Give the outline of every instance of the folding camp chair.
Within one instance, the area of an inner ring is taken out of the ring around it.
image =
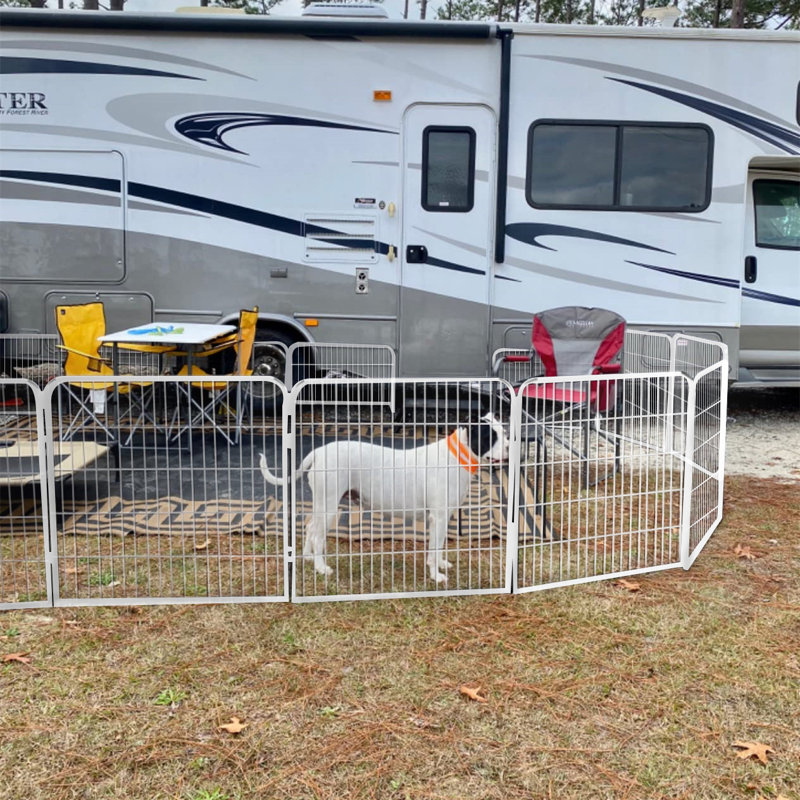
[[[604,423],[616,407],[617,386],[614,380],[584,377],[617,374],[621,372],[626,322],[620,315],[606,309],[568,306],[539,312],[533,318],[531,352],[498,351],[494,361],[494,373],[505,371],[511,366],[518,371],[527,364],[534,368],[526,375],[517,373],[517,387],[526,400],[525,411],[528,432],[540,439],[547,436],[581,458],[584,464],[585,483],[589,486],[589,440],[592,429],[601,437],[614,443],[614,470],[619,469],[619,435]],[[556,381],[525,383],[519,378],[560,378]],[[577,430],[582,440],[582,446],[575,448],[571,432]]]
[[[98,338],[106,333],[104,307],[100,301],[84,304],[57,306],[55,310],[56,322],[62,341],[58,348],[67,352],[63,369],[65,375],[73,378],[113,376],[114,372],[109,362],[100,355]],[[152,382],[138,380],[122,383],[98,381],[94,382],[71,380],[65,386],[67,393],[75,401],[78,410],[61,439],[67,442],[79,431],[93,424],[106,433],[110,441],[117,439],[109,427],[100,417],[105,415],[105,407],[109,394],[128,395],[132,405],[138,409],[138,416],[124,444],[129,443],[137,426],[151,417],[147,410],[148,390],[152,390]],[[162,352],[165,348],[154,347],[154,352]]]
[[[177,439],[191,427],[201,426],[204,419],[232,445],[238,444],[242,424],[247,408],[242,396],[242,383],[219,380],[224,376],[207,373],[196,364],[183,366],[177,374],[181,376],[202,377],[203,380],[189,383],[191,387],[200,389],[209,396],[205,401],[196,399],[187,390],[190,418],[189,422],[178,430],[172,439]],[[241,310],[235,339],[225,338],[224,347],[233,346],[236,353],[236,359],[233,371],[227,375],[247,377],[252,375],[251,358],[257,329],[258,315],[258,306],[250,310]],[[220,410],[234,417],[235,432],[232,438],[216,421],[215,414]],[[205,356],[219,352],[221,348],[216,346],[199,354]],[[172,422],[177,420],[180,409],[177,408]]]

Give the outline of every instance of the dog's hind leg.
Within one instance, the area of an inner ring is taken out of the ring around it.
[[[453,565],[444,558],[443,550],[446,539],[448,519],[448,512],[429,513],[429,534],[427,564],[431,579],[439,583],[447,583],[447,575],[439,570],[448,570]]]
[[[337,510],[331,514],[321,513],[313,513],[306,527],[303,553],[305,557],[313,560],[315,570],[320,574],[328,576],[333,573],[333,569],[325,563],[326,531],[336,522]]]

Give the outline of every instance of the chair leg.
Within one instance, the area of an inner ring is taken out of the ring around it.
[[[86,401],[74,390],[68,384],[64,384],[64,388],[69,396],[78,404],[78,412],[69,425],[66,432],[60,436],[62,441],[70,441],[73,437],[79,431],[87,427],[93,422],[106,433],[109,441],[116,441],[116,437],[108,426],[102,421],[89,405],[90,401]]]

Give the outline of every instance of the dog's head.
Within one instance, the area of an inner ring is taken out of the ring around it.
[[[478,423],[468,427],[467,439],[470,450],[483,462],[497,463],[507,460],[509,448],[508,436],[501,422],[493,414],[485,414]]]

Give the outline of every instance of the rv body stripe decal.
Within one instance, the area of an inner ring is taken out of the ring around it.
[[[184,117],[175,122],[175,128],[178,133],[194,142],[238,153],[244,153],[226,143],[223,138],[225,134],[239,128],[255,126],[270,126],[275,125],[326,128],[384,133],[396,133],[381,129],[278,114],[246,113],[203,113]]]
[[[177,78],[191,80],[205,80],[200,78],[168,72],[119,65],[56,59],[45,59],[22,57],[0,57],[0,74],[34,74],[43,73],[66,74],[101,74],[130,75]]]
[[[134,182],[128,182],[129,196],[229,219],[305,238],[308,233],[341,235],[341,231],[310,224],[297,220],[208,198]],[[45,173],[16,170],[0,170],[0,178],[8,178],[85,187],[106,191],[120,192],[120,181],[111,179],[58,173]],[[430,257],[426,263],[445,269],[481,275],[486,275],[485,271]],[[324,241],[344,246],[353,245],[363,245],[363,240],[344,240],[338,238]],[[378,254],[388,255],[389,247],[387,243],[375,241],[374,248]]]
[[[752,289],[742,288],[742,295],[749,298],[779,304],[800,307],[800,299],[791,298],[758,291]]]
[[[460,272],[481,275],[485,275],[486,271],[469,267],[429,256],[424,263],[434,266],[446,269]]]
[[[554,247],[549,247],[539,242],[538,238],[544,236],[555,236],[572,237],[626,245],[671,255],[676,254],[666,250],[631,240],[583,229],[559,225],[531,223],[512,223],[505,228],[508,236],[526,244],[549,250],[556,251]]]
[[[738,280],[690,272],[632,261],[626,260],[627,263],[650,270],[692,280],[723,286],[727,288],[740,289],[740,283]]]
[[[788,153],[793,154],[800,152],[800,136],[789,129],[738,110],[715,103],[663,88],[618,78],[607,78],[613,81],[656,94],[699,111],[740,129],[757,137]]]
[[[47,183],[54,183],[119,193],[121,189],[121,184],[119,180],[72,174],[35,172],[19,170],[0,169],[0,178],[6,178]]]

